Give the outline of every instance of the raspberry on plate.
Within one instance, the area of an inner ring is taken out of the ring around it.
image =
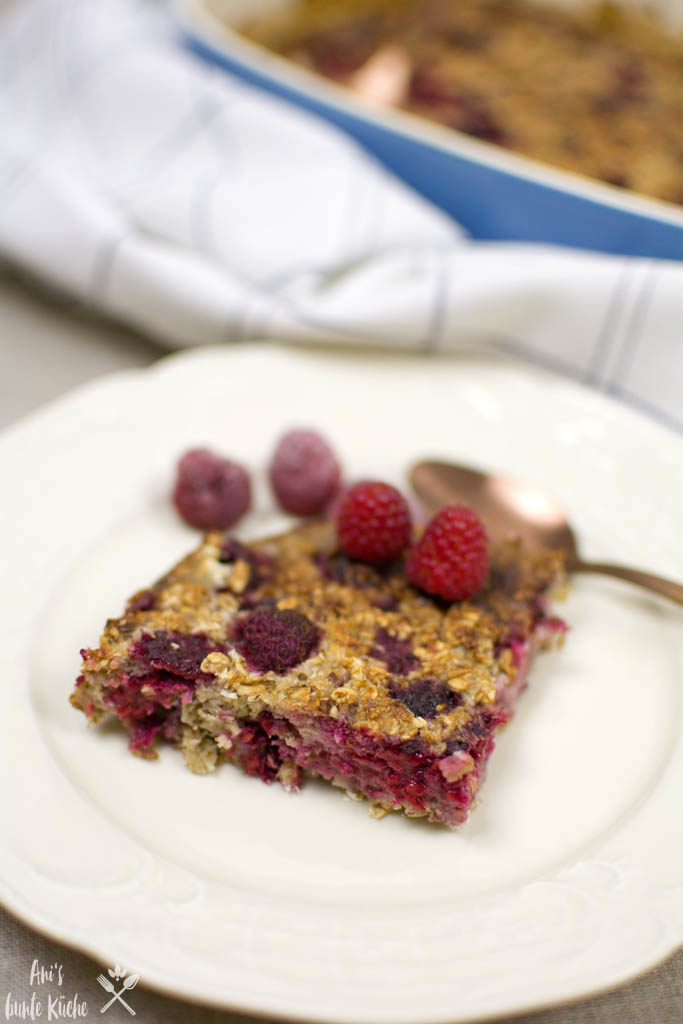
[[[340,466],[330,446],[317,432],[303,429],[295,429],[287,432],[279,441],[269,467],[269,479],[277,500],[284,510],[295,515],[317,515],[323,512],[337,491],[340,480]]]
[[[406,565],[406,575],[413,584],[430,594],[439,596],[449,601],[464,600],[473,596],[483,587],[488,575],[490,560],[487,535],[483,525],[476,512],[468,506],[453,506],[443,507],[428,524],[422,536],[409,553]]]
[[[404,496],[394,486],[378,481],[364,481],[350,488],[341,501],[337,515],[337,534],[341,550],[352,558],[372,563],[386,563],[398,557],[410,541],[412,526],[410,511]]]
[[[248,473],[241,465],[215,454],[207,449],[194,449],[187,452],[178,463],[177,478],[173,494],[173,501],[179,513],[186,523],[203,530],[216,529],[225,529],[231,526],[248,510],[251,499],[251,487]]]

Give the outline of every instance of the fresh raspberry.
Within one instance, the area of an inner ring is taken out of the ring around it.
[[[251,497],[250,481],[247,471],[239,464],[218,456],[206,449],[194,449],[187,452],[179,461],[173,499],[179,513],[189,525],[205,530],[214,529],[224,529],[233,525],[249,508]]]
[[[339,486],[340,476],[340,466],[330,446],[319,434],[311,430],[295,429],[284,434],[277,446],[269,467],[269,477],[275,496],[283,509],[295,515],[307,516],[320,514],[330,502]]]
[[[475,511],[467,506],[453,506],[443,507],[428,524],[422,536],[409,553],[406,564],[406,575],[411,582],[430,594],[437,595],[449,601],[463,600],[476,594],[486,581],[490,562],[487,537],[484,527]]]
[[[412,526],[410,512],[406,501],[399,491],[391,485],[376,481],[365,481],[352,486],[342,498],[337,515],[337,534],[340,547],[344,553],[353,558],[372,563],[386,563],[398,557],[410,541]]]

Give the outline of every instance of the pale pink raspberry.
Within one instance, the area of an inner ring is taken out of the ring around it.
[[[293,429],[284,434],[278,443],[269,467],[269,479],[276,498],[283,509],[293,515],[310,516],[322,514],[337,492],[340,481],[340,466],[330,446],[316,431],[301,429]]]
[[[173,499],[179,513],[188,524],[203,530],[225,529],[233,525],[248,509],[251,501],[251,489],[249,476],[244,467],[228,459],[221,457],[206,449],[194,449],[187,452],[179,461]]]

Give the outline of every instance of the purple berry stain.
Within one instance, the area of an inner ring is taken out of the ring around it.
[[[156,606],[157,596],[152,590],[144,590],[129,601],[127,609],[131,612],[151,610]]]
[[[453,691],[446,685],[430,678],[416,680],[406,685],[402,686],[395,682],[390,685],[389,690],[391,696],[405,704],[414,715],[427,719],[452,710],[462,702],[462,697]]]
[[[243,561],[248,565],[250,570],[248,582],[242,593],[243,599],[260,586],[268,579],[272,572],[272,561],[268,555],[246,545],[234,538],[229,537],[224,540],[217,560],[223,564],[230,564],[236,561]]]
[[[401,640],[381,627],[376,633],[373,646],[370,651],[370,656],[384,662],[389,672],[393,675],[403,676],[415,671],[420,668],[420,660],[413,654],[411,639]]]
[[[237,622],[233,638],[237,650],[245,659],[250,670],[260,673],[272,671],[281,675],[300,664],[310,656],[318,645],[320,637],[319,630],[311,620],[301,613],[293,610],[280,610],[272,608],[258,608]]]

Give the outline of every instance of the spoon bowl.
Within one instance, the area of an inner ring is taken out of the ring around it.
[[[564,551],[568,572],[595,572],[613,576],[632,582],[683,605],[683,585],[640,570],[606,563],[588,562],[581,557],[575,535],[559,502],[543,490],[513,478],[480,472],[473,468],[436,460],[426,460],[414,464],[409,475],[410,483],[418,496],[429,511],[434,512],[445,505],[461,503],[473,507],[480,515],[492,540],[497,541],[516,536],[530,546]]]

